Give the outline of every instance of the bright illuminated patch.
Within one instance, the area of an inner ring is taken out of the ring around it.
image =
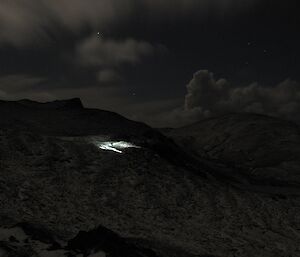
[[[94,143],[101,149],[104,150],[113,151],[119,153],[123,153],[123,151],[121,150],[128,148],[140,148],[140,147],[128,142],[122,141],[115,142],[113,141],[109,141],[99,142],[100,141]]]

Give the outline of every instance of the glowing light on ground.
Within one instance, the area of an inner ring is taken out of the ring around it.
[[[98,147],[103,150],[112,151],[119,153],[123,153],[122,149],[123,150],[127,148],[140,148],[140,147],[128,142],[122,141],[116,141],[118,142],[110,141],[98,142],[100,141],[94,143],[98,146],[96,147]]]

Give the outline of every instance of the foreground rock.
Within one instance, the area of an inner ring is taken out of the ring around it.
[[[0,250],[1,248],[0,256],[23,257],[39,256],[44,257],[77,257],[81,256],[92,257],[104,257],[108,256],[115,257],[159,257],[153,250],[142,247],[141,244],[134,240],[122,238],[117,234],[101,226],[91,231],[80,231],[76,237],[68,241],[58,241],[52,236],[51,232],[46,230],[41,227],[37,227],[27,223],[21,223],[13,227],[1,228],[0,231]]]

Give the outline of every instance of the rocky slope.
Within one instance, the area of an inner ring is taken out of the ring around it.
[[[225,167],[230,167],[239,174],[244,175],[254,183],[259,184],[274,184],[283,186],[296,187],[300,187],[300,130],[299,126],[293,123],[266,116],[254,114],[231,114],[216,118],[208,119],[186,127],[165,131],[165,134],[171,137],[191,154],[198,158],[221,164]]]
[[[144,124],[133,122],[113,113],[83,108],[78,100],[41,104],[26,101],[16,102],[4,102],[0,104],[1,125],[0,136],[0,256],[78,256],[183,257],[232,257],[237,256],[246,257],[261,256],[295,257],[300,256],[300,200],[296,194],[276,191],[277,185],[273,185],[268,192],[253,190],[238,180],[234,183],[220,175],[220,170],[223,166],[199,158],[196,154],[179,147],[175,143]],[[100,149],[97,145],[106,139],[132,142],[141,148],[125,148],[122,153]],[[298,188],[294,185],[294,190],[298,193]]]

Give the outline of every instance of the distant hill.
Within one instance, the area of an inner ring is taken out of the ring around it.
[[[149,127],[141,123],[131,121],[115,113],[101,110],[84,108],[79,98],[45,103],[40,103],[28,100],[12,101],[0,101],[0,115],[6,118],[0,119],[0,125],[2,129],[7,128],[21,129],[24,131],[29,130],[39,134],[73,136],[103,134],[123,134],[129,136],[136,135],[137,137],[142,133],[149,131]]]
[[[185,127],[164,131],[164,133],[172,138],[187,151],[198,158],[209,160],[216,163],[220,163],[233,168],[253,179],[262,182],[272,181],[275,183],[288,183],[300,186],[300,129],[297,124],[287,121],[262,115],[245,113],[243,114],[231,114],[205,120]]]

